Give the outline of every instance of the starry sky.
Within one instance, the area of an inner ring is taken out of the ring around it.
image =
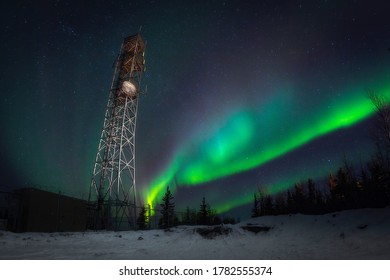
[[[267,1],[14,1],[1,4],[0,30],[1,154],[1,187],[14,188],[33,184],[83,198],[87,197],[113,71],[113,64],[124,37],[136,33],[142,25],[142,36],[147,41],[146,68],[142,82],[149,89],[139,102],[136,145],[137,189],[142,201],[156,205],[168,185],[174,192],[177,208],[198,208],[203,196],[217,212],[248,217],[253,195],[259,184],[268,186],[272,193],[278,193],[309,177],[320,181],[340,166],[345,158],[357,166],[368,160],[374,151],[371,135],[374,128],[373,108],[366,95],[368,90],[374,90],[390,101],[390,22],[387,17],[390,6],[386,1]]]

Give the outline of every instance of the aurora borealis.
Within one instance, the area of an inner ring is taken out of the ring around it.
[[[99,1],[92,4],[58,1],[48,4],[27,2],[1,4],[3,11],[10,11],[1,17],[1,62],[2,122],[2,186],[10,188],[33,184],[85,198],[87,194],[113,72],[112,65],[123,37],[136,32],[142,24],[142,36],[147,40],[146,59],[147,70],[142,83],[148,86],[148,93],[140,99],[137,126],[137,187],[141,200],[156,205],[168,185],[174,190],[178,208],[190,207],[197,208],[203,195],[218,212],[231,211],[245,217],[257,186],[262,183],[275,193],[309,177],[321,180],[340,165],[344,157],[356,165],[364,163],[375,149],[369,135],[374,128],[373,108],[366,95],[367,90],[374,90],[390,100],[390,28],[387,18],[388,5],[383,1],[239,1],[200,1],[185,4],[179,1],[116,1],[112,3]]]
[[[180,154],[175,159],[169,169],[163,172],[162,176],[152,183],[152,188],[149,192],[148,203],[152,205],[155,200],[165,191],[166,186],[175,183],[179,185],[196,185],[219,179],[223,177],[232,175],[260,166],[269,161],[279,157],[301,146],[314,139],[338,129],[351,126],[374,113],[370,100],[365,96],[351,93],[350,99],[328,108],[327,112],[319,112],[320,116],[312,118],[309,123],[305,122],[302,126],[296,123],[293,130],[279,131],[274,132],[268,128],[266,137],[256,132],[256,128],[261,128],[263,124],[254,122],[260,120],[268,123],[273,122],[279,117],[285,118],[282,113],[272,115],[261,110],[259,115],[253,116],[253,112],[240,112],[232,116],[212,135],[203,140],[196,149],[196,154],[191,151],[184,152],[184,156]],[[280,109],[289,110],[294,109],[292,104],[287,104],[286,108],[272,104],[267,104],[268,109],[276,110],[276,106]],[[390,85],[381,89],[385,97],[390,101]],[[284,187],[289,187],[295,182],[285,183]],[[289,116],[293,116],[293,112],[289,112]],[[248,203],[249,199],[242,199]],[[277,121],[282,123],[283,119]],[[259,146],[260,142],[264,147]]]

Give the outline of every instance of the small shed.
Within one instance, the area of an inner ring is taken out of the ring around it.
[[[19,227],[15,230],[21,232],[52,232],[75,231],[82,231],[86,229],[87,205],[87,201],[64,195],[60,193],[55,193],[35,188],[22,188],[14,191],[20,198],[21,210]]]

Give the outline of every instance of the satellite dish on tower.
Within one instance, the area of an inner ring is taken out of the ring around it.
[[[124,94],[129,97],[135,97],[137,93],[137,89],[135,85],[129,81],[125,81],[122,83],[122,87],[121,89]]]

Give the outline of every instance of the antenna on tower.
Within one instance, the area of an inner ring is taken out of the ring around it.
[[[141,80],[145,67],[145,61],[144,56],[145,44],[139,32],[137,34],[124,38],[118,57],[115,62],[115,68],[105,114],[104,122],[93,170],[88,199],[88,228],[97,230],[102,229],[119,230],[136,229],[137,202],[135,175],[136,170],[135,161],[135,145],[137,110],[141,86]]]

